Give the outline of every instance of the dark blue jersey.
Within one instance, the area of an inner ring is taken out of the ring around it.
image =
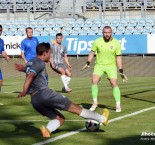
[[[39,43],[37,38],[35,37],[30,38],[32,39],[24,38],[26,39],[22,40],[21,45],[21,51],[24,52],[25,57],[27,61],[28,61],[36,57],[36,48]]]
[[[26,75],[27,75],[31,72],[32,72],[36,75],[35,76],[33,80],[29,89],[29,92],[27,93],[33,93],[40,90],[47,88],[48,88],[47,80],[46,77],[45,66],[45,62],[37,58],[33,58],[35,59],[31,59],[30,62],[29,60],[26,66]]]

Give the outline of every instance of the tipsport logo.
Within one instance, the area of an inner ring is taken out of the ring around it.
[[[6,50],[9,49],[20,49],[21,45],[21,44],[17,42],[15,43],[10,42],[9,44],[5,44],[5,48]]]

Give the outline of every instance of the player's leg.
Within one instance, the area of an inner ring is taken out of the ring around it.
[[[98,106],[98,100],[97,102],[98,92],[98,83],[100,79],[103,74],[103,72],[101,68],[99,67],[101,66],[96,65],[94,68],[94,70],[92,80],[92,89],[91,87],[92,91],[93,105],[91,106],[90,111],[94,111]]]
[[[68,86],[71,80],[72,75],[69,69],[66,69],[65,71],[67,84]],[[67,91],[70,92],[73,90],[68,87]]]
[[[113,95],[115,99],[116,103],[116,112],[121,112],[121,107],[120,103],[121,99],[120,90],[117,83],[117,67],[116,66],[112,66],[108,68],[107,73],[109,80],[110,78],[110,83],[112,87],[113,91]]]
[[[86,119],[92,119],[97,121],[101,123],[106,126],[108,124],[109,114],[109,110],[107,109],[103,109],[103,114],[101,115],[95,112],[91,111],[87,109],[82,108],[78,105],[74,103],[71,103],[71,104],[67,111],[78,115]]]

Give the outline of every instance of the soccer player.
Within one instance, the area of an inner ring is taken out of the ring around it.
[[[34,37],[33,34],[33,29],[31,27],[27,27],[26,29],[26,33],[27,37],[23,40],[22,39],[21,46],[21,55],[25,63],[25,64],[30,60],[36,57],[36,48],[39,43],[38,39],[36,38],[38,37]],[[46,70],[46,77],[48,83],[48,75]]]
[[[71,66],[68,60],[66,47],[63,45],[61,43],[63,39],[63,37],[62,33],[57,33],[56,36],[56,44],[53,44],[51,47],[51,57],[50,61],[52,69],[56,72],[61,74],[61,79],[62,81],[66,92],[70,92],[73,90],[68,87],[68,86],[71,79],[71,75],[72,75],[70,71],[72,67]],[[64,60],[66,62],[67,66],[64,64]]]
[[[116,102],[116,112],[121,112],[121,108],[120,101],[121,99],[120,90],[117,84],[117,67],[118,67],[120,74],[123,80],[123,81],[127,81],[127,78],[124,73],[123,75],[122,58],[121,54],[122,55],[120,42],[114,38],[112,38],[112,31],[111,27],[107,26],[106,25],[103,29],[103,37],[101,37],[95,40],[92,46],[91,51],[88,57],[87,62],[83,68],[84,69],[89,67],[91,61],[95,54],[96,52],[96,62],[94,68],[92,82],[92,90],[93,104],[90,109],[92,111],[93,111],[98,107],[98,103],[97,99],[98,95],[98,83],[103,74],[106,74],[109,80],[113,90],[113,94]]]
[[[46,81],[45,74],[45,62],[48,62],[50,59],[50,44],[48,43],[40,43],[37,47],[36,51],[37,55],[37,57],[31,60],[24,66],[20,64],[15,64],[15,68],[19,71],[27,73],[26,74],[26,79],[23,88],[23,92],[19,93],[18,97],[22,97],[26,95],[26,94],[30,94],[31,96],[31,102],[33,107],[41,114],[50,118],[51,119],[48,123],[46,127],[44,126],[40,127],[43,137],[50,137],[50,134],[53,132],[63,124],[65,120],[64,117],[58,110],[64,110],[78,115],[84,118],[96,120],[104,125],[107,125],[109,116],[109,112],[108,109],[103,109],[103,115],[99,115],[98,113],[92,112],[86,109],[82,108],[69,100],[66,96],[59,94],[59,93],[48,88]]]
[[[0,54],[2,54],[2,55],[6,60],[7,61],[11,60],[10,59],[10,58],[7,54],[4,49],[4,43],[3,39],[0,38]],[[0,70],[0,91],[1,93],[1,88],[3,83],[3,79],[1,69]],[[2,33],[2,25],[0,25],[0,37]]]
[[[31,59],[35,58],[36,56],[36,48],[39,43],[37,38],[35,37],[33,37],[33,29],[31,27],[27,27],[26,29],[26,33],[27,37],[23,40],[22,39],[21,46],[21,55],[25,63],[25,64]]]

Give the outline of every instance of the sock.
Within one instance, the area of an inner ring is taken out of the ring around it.
[[[66,79],[67,85],[70,83],[71,77],[66,76]]]
[[[1,86],[0,88],[0,93],[1,91]]]
[[[61,75],[61,79],[66,90],[68,87],[66,79],[66,76],[65,75]]]
[[[87,119],[92,119],[97,121],[101,123],[105,121],[107,119],[105,117],[95,112],[91,111],[88,110],[83,108],[81,114],[78,116],[80,116]]]
[[[54,119],[50,121],[49,122],[46,127],[50,132],[52,132],[56,130],[56,129],[60,127],[60,121],[58,119]]]
[[[120,104],[120,90],[118,86],[117,86],[113,88],[113,93],[116,103],[116,104]]]
[[[97,99],[98,93],[98,86],[96,85],[92,85],[92,96],[94,103],[98,104],[97,103]]]

